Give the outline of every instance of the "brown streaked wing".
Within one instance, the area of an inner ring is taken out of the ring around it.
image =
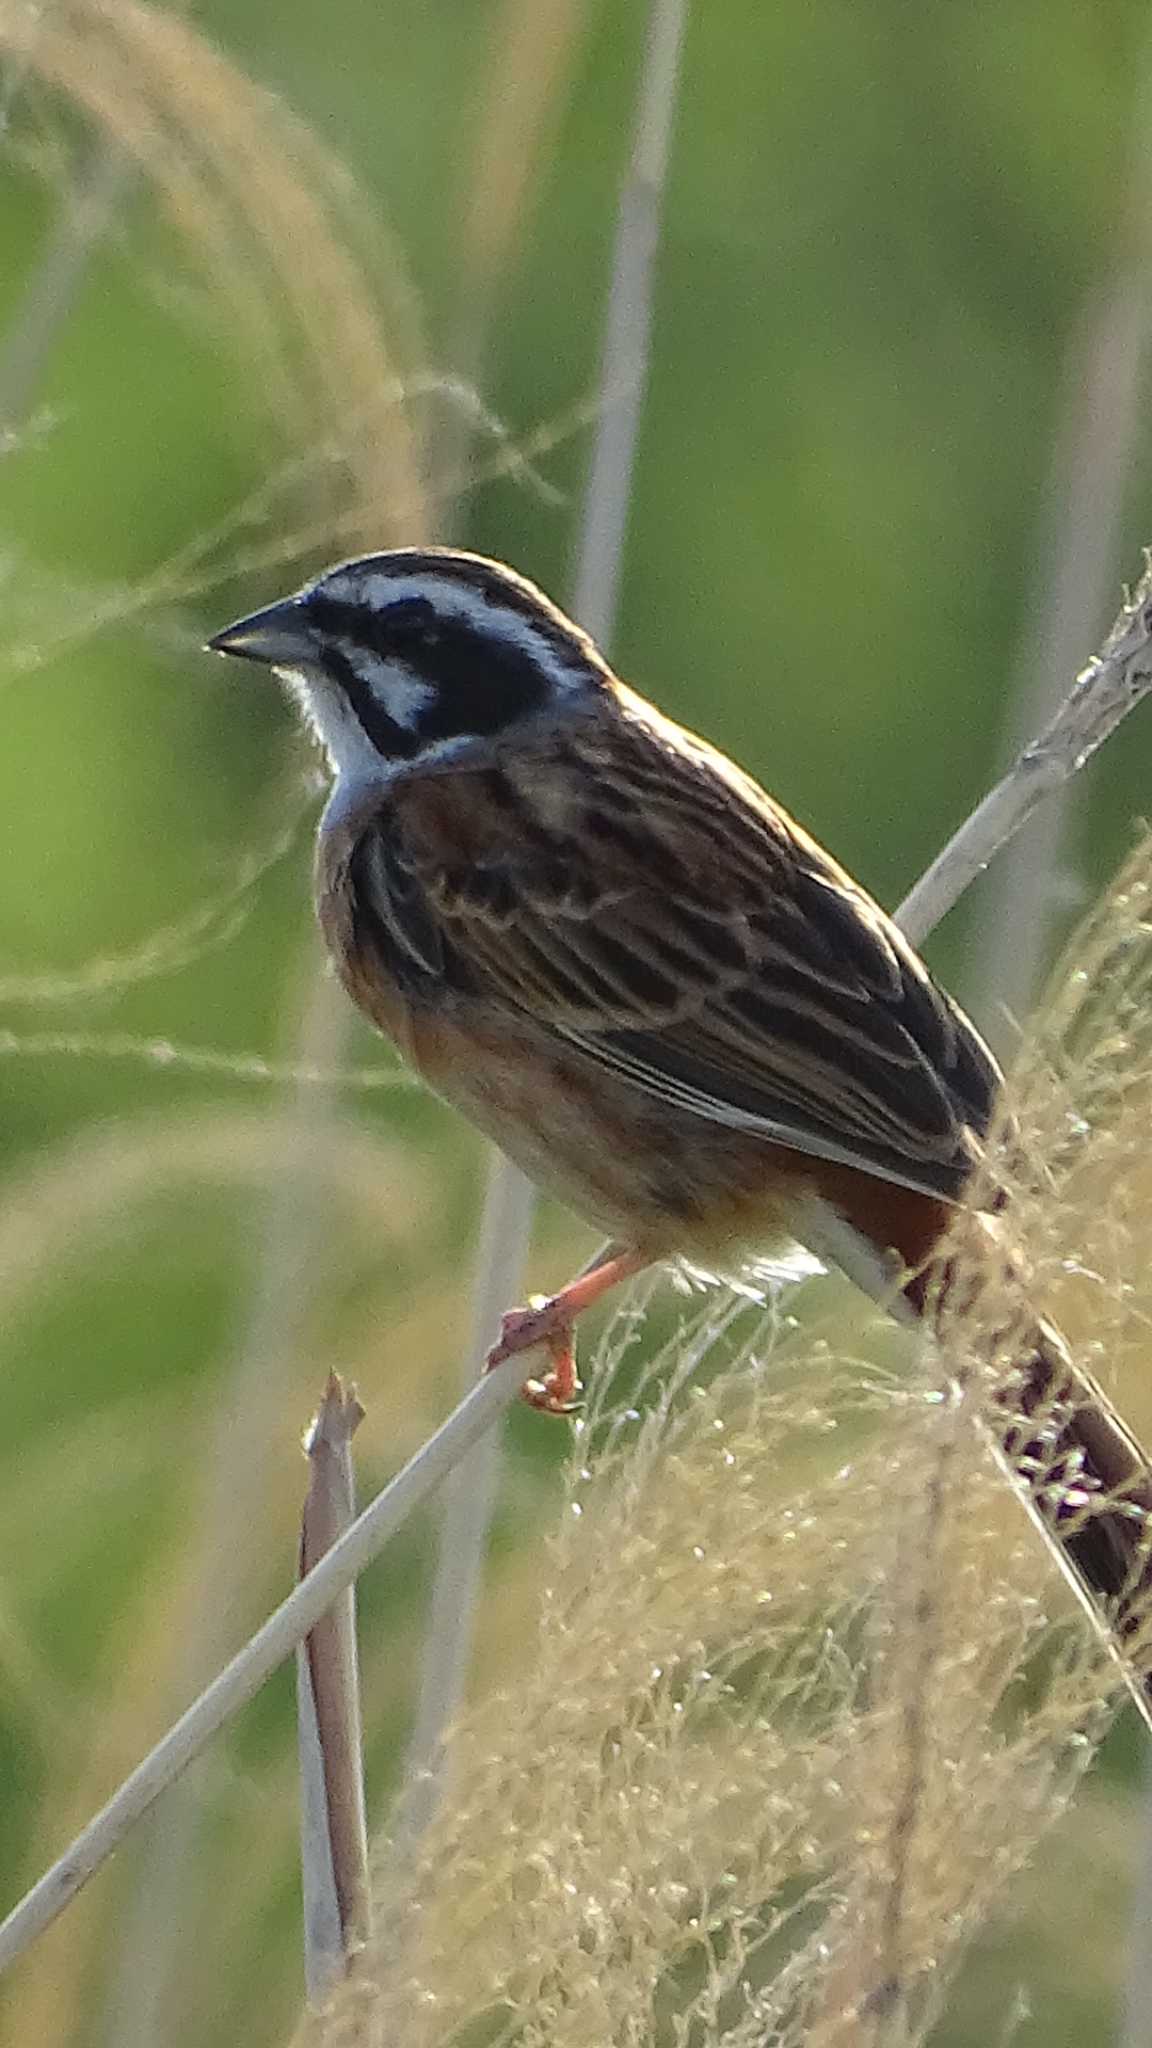
[[[989,1052],[877,906],[770,799],[726,760],[628,695],[625,709],[523,738],[467,771],[411,776],[352,857],[359,941],[373,946],[414,999],[451,994],[486,1008],[509,1006],[670,1106],[941,1196],[959,1194],[1000,1079]]]

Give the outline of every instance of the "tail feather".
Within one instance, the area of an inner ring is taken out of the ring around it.
[[[1075,1362],[1060,1330],[1047,1319],[1033,1321],[1023,1314],[1010,1330],[987,1330],[989,1357],[1014,1360],[992,1398],[990,1424],[998,1451],[1023,1500],[1052,1541],[1074,1589],[1107,1634],[1144,1720],[1152,1727],[1152,1464],[1098,1382]],[[950,1308],[949,1290],[957,1284],[950,1263],[931,1263],[902,1290],[919,1314],[943,1322]],[[1023,1284],[1004,1290],[1024,1302]]]
[[[1004,1215],[969,1211],[963,1219],[977,1234],[968,1250],[952,1241],[958,1213],[944,1204],[856,1176],[827,1174],[825,1188],[796,1205],[796,1234],[897,1315],[929,1322],[947,1347],[950,1331],[995,1363],[997,1382],[987,1419],[996,1448],[1024,1503],[1048,1535],[1079,1598],[1107,1634],[1144,1720],[1152,1727],[1152,1463],[1095,1379],[1076,1364],[1060,1331],[1031,1308],[1029,1284],[1004,1236]]]
[[[1001,1399],[1009,1417],[1000,1443],[1005,1459],[1027,1488],[1042,1495],[1044,1517],[1092,1594],[1110,1604],[1110,1622],[1126,1639],[1139,1626],[1138,1598],[1152,1593],[1148,1569],[1152,1526],[1152,1474],[1146,1456],[1096,1380],[1073,1362],[1062,1334],[1050,1322],[1041,1322]]]

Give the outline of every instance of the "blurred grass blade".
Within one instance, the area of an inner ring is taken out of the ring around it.
[[[437,1540],[437,1566],[428,1613],[414,1725],[405,1760],[404,1781],[391,1829],[395,1855],[405,1857],[431,1821],[441,1793],[444,1737],[463,1701],[490,1521],[497,1488],[500,1462],[500,1435],[495,1429],[477,1443],[447,1481]],[[464,1394],[476,1384],[503,1310],[509,1306],[523,1282],[536,1198],[531,1184],[509,1160],[492,1151],[476,1256],[468,1343],[463,1354]]]
[[[598,385],[599,417],[585,499],[572,605],[577,620],[611,654],[639,427],[648,385],[655,267],[679,83],[681,54],[689,0],[654,0],[649,11],[631,155],[620,196]]]
[[[574,595],[575,616],[605,647],[611,644],[640,418],[647,386],[655,261],[679,79],[679,64],[688,0],[652,0],[640,73],[634,135],[616,219],[611,279],[597,391],[597,426],[582,515]],[[440,1532],[438,1564],[415,1734],[409,1752],[406,1787],[398,1819],[397,1854],[407,1854],[433,1816],[438,1798],[442,1739],[463,1695],[486,1533],[496,1486],[496,1447],[488,1441],[471,1454],[468,1469],[455,1477]],[[495,1154],[491,1162],[474,1292],[473,1329],[464,1367],[469,1378],[480,1366],[501,1309],[512,1305],[521,1286],[535,1203],[534,1192],[514,1164]]]
[[[463,225],[459,238],[459,293],[449,357],[472,400],[451,408],[434,440],[434,474],[450,478],[472,474],[469,452],[477,423],[474,392],[487,375],[493,314],[546,168],[545,147],[559,123],[589,16],[589,0],[504,0],[491,38],[477,147],[468,157],[458,196]],[[443,538],[454,538],[456,506],[445,504],[441,530]]]
[[[1135,255],[1126,247],[1107,281],[1093,292],[1071,339],[1063,368],[1063,402],[1045,486],[1030,611],[1010,686],[1008,742],[1017,751],[1059,706],[1067,676],[1106,617],[1125,504],[1141,445],[1152,335],[1152,282],[1143,232]],[[1084,786],[1069,778],[1006,850],[979,925],[979,937],[964,978],[973,1005],[994,1040],[1007,1020],[1018,1029],[1029,1016],[1055,929],[1078,899],[1070,833],[1077,792],[1082,802]],[[1145,92],[1140,93],[1139,169],[1134,171],[1130,206],[1147,213],[1152,184]]]
[[[73,309],[95,247],[112,222],[116,207],[129,181],[128,167],[119,149],[98,144],[91,153],[87,170],[59,210],[35,269],[0,343],[0,441],[21,433],[54,346]]]

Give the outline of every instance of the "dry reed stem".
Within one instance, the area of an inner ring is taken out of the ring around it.
[[[187,1557],[200,1587],[212,1587],[212,1600],[198,1600],[184,1629],[174,1636],[166,1714],[202,1688],[234,1643],[251,1594],[253,1522],[264,1520],[278,1417],[302,1346],[308,1316],[325,1263],[331,1216],[309,1162],[338,1131],[326,1093],[301,1088],[268,1116],[270,1169],[248,1222],[253,1241],[252,1271],[229,1356],[226,1389],[214,1408],[202,1490],[188,1539]],[[190,1909],[206,1812],[195,1778],[185,1778],[169,1802],[162,1825],[150,1830],[131,1913],[123,1915],[122,1968],[110,2016],[113,2034],[123,2048],[141,2047],[170,2028],[185,2001],[181,1980],[189,1961],[183,1931]],[[337,1066],[348,1023],[334,988],[320,973],[310,950],[286,1017],[287,1032],[307,1062]]]
[[[371,1916],[354,1588],[349,1588],[297,1649],[297,1679],[306,1986],[312,2003],[328,1995],[371,1930]],[[351,1440],[365,1413],[353,1388],[346,1389],[337,1375],[330,1374],[323,1398],[305,1439],[310,1481],[302,1516],[299,1577],[304,1578],[353,1520],[355,1511]]]
[[[1042,802],[1071,779],[1152,688],[1152,556],[1147,556],[1144,574],[1123,607],[1100,650],[1083,669],[1055,714],[950,840],[894,914],[913,944],[919,944],[953,907],[958,898]]]
[[[1140,440],[1152,329],[1152,298],[1143,257],[1138,270],[1123,261],[1087,305],[1065,352],[1062,411],[1050,459],[1029,611],[1009,686],[1008,739],[1014,753],[1058,707],[1063,684],[1107,610],[1125,501]],[[1049,956],[1054,926],[1083,901],[1071,844],[1078,785],[1070,779],[1006,849],[980,921],[966,974],[966,989],[978,1014],[1002,1033],[1006,1018],[1016,1027],[1031,1014],[1038,979]],[[1143,210],[1152,194],[1152,166],[1141,122],[1138,186]]]
[[[410,1516],[441,1484],[515,1397],[519,1382],[516,1359],[509,1359],[475,1388],[472,1393],[365,1510],[305,1581],[290,1594],[128,1777],[65,1853],[8,1915],[0,1929],[0,1969],[10,1962],[58,1915],[162,1793],[246,1703]]]

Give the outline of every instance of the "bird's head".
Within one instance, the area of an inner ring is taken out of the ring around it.
[[[599,693],[609,674],[590,640],[534,586],[499,563],[459,551],[404,549],[358,558],[328,570],[294,594],[234,623],[209,639],[210,649],[271,666],[289,683],[337,772],[363,777],[443,754],[469,739],[494,736],[530,717]]]

